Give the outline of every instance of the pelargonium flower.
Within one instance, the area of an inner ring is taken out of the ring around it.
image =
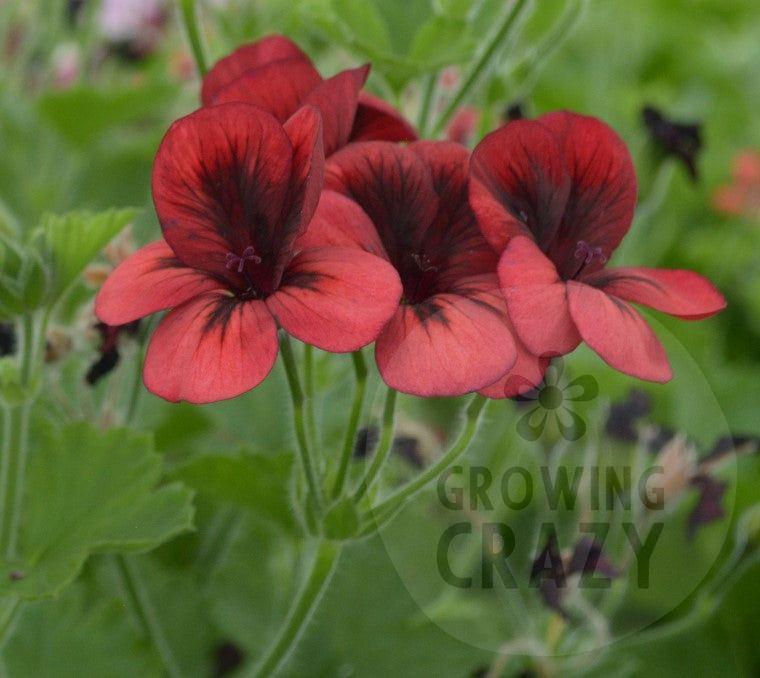
[[[487,136],[472,153],[470,202],[485,236],[500,256],[497,272],[515,331],[528,350],[537,356],[562,355],[575,349],[582,339],[612,367],[632,376],[658,382],[666,382],[673,376],[665,351],[647,323],[629,302],[641,304],[680,318],[693,320],[711,316],[725,307],[724,299],[708,280],[690,271],[641,268],[605,269],[605,265],[631,226],[637,194],[635,171],[626,146],[613,130],[597,119],[566,112],[557,112],[534,119],[513,121]]]
[[[418,137],[412,126],[392,107],[380,99],[361,90],[369,72],[369,66],[344,71],[328,79],[323,79],[306,54],[288,38],[280,35],[273,35],[239,48],[216,63],[203,79],[201,97],[204,105],[232,102],[244,102],[254,104],[273,114],[280,122],[284,122],[301,106],[310,104],[318,108],[323,117],[325,155],[329,155],[350,141],[374,140],[397,141],[413,141]]]
[[[390,261],[399,273],[403,286],[402,302],[376,340],[376,363],[385,382],[394,389],[421,396],[454,396],[481,389],[496,381],[515,364],[516,352],[496,276],[496,256],[480,233],[467,201],[467,149],[451,142],[416,142],[407,147],[378,141],[351,144],[331,157],[326,166],[325,186],[351,199],[326,191],[322,201],[331,201],[333,215],[342,210],[343,229],[333,223],[321,237],[340,243],[353,243]]]
[[[297,338],[331,352],[353,351],[371,342],[396,309],[401,292],[398,274],[380,257],[303,238],[317,204],[324,170],[320,117],[311,106],[300,110],[282,126],[269,114],[248,104],[226,104],[198,110],[173,124],[161,144],[155,160],[152,180],[153,200],[165,239],[145,246],[121,264],[107,280],[96,299],[96,313],[105,324],[121,325],[164,309],[170,309],[151,338],[142,375],[147,389],[168,400],[201,403],[234,397],[258,385],[269,374],[278,353],[277,326]]]

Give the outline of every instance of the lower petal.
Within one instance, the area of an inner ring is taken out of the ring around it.
[[[492,383],[512,367],[516,359],[514,341],[507,322],[502,302],[497,293],[490,296],[485,292],[475,297],[466,297],[454,294],[435,295],[422,304],[401,306],[378,338],[376,344],[376,361],[382,377],[389,386],[397,390],[419,396],[457,396],[478,390]]]
[[[571,281],[567,283],[570,311],[582,338],[610,366],[626,374],[646,380],[663,383],[672,379],[672,372],[665,351],[654,333],[639,313],[626,302],[601,290],[582,283]]]
[[[290,334],[302,341],[327,351],[338,352],[354,351],[372,342],[397,308],[402,292],[401,282],[395,268],[383,259],[363,251],[351,248],[327,246],[306,249],[293,259],[285,272],[280,288],[266,299],[266,304],[281,326]]]
[[[497,399],[510,398],[524,395],[539,386],[550,363],[550,359],[546,357],[539,357],[528,350],[519,338],[515,336],[516,361],[512,368],[496,382],[480,390],[480,394],[490,398]]]
[[[203,295],[175,309],[164,318],[151,338],[145,361],[143,379],[148,390],[164,399],[174,402],[206,403],[232,398],[253,388],[263,381],[274,365],[278,351],[277,330],[274,320],[263,301],[240,302],[226,295],[212,292]]]
[[[221,284],[203,272],[187,267],[179,261],[171,248],[163,241],[157,241],[138,250],[119,265],[108,278],[96,297],[95,312],[100,320],[109,325],[122,325],[159,311],[177,306],[202,293],[221,288]]]
[[[542,356],[563,355],[575,349],[581,340],[568,308],[566,285],[559,277],[553,264],[530,238],[518,236],[510,240],[499,261],[498,272],[501,288],[506,299],[510,318],[518,335],[531,353]]]
[[[709,280],[691,271],[685,270],[659,269],[638,267],[603,270],[583,280],[588,284],[603,290],[608,294],[631,302],[648,306],[662,312],[688,320],[696,320],[708,317],[724,309],[726,305],[725,299]]]

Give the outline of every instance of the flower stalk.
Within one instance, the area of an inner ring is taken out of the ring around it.
[[[341,542],[319,540],[316,545],[310,569],[289,611],[284,624],[268,650],[264,658],[253,673],[256,678],[275,675],[279,669],[291,655],[299,640],[312,617],[321,597],[325,591],[334,572],[341,552]]]
[[[397,395],[397,391],[389,387],[387,393],[384,408],[380,441],[367,471],[354,495],[354,502],[357,503],[366,493],[377,479],[382,468],[387,460],[392,448],[395,422],[395,410]]]
[[[342,493],[345,485],[347,473],[355,442],[366,391],[367,373],[366,362],[360,349],[352,353],[352,362],[354,370],[356,384],[353,401],[346,431],[338,469],[332,493],[333,499],[337,499]]]
[[[483,74],[488,70],[499,50],[522,14],[528,6],[528,0],[515,0],[511,7],[506,13],[503,19],[484,46],[481,53],[470,67],[461,84],[436,122],[432,134],[433,139],[438,137],[452,117],[464,102],[468,99],[479,82]]]
[[[197,18],[197,12],[195,4],[195,0],[181,0],[180,4],[183,23],[187,32],[187,36],[199,73],[202,77],[206,75],[208,69],[199,29]]]

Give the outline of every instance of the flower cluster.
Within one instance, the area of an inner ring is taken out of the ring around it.
[[[374,343],[378,370],[389,387],[419,396],[454,396],[476,391],[493,398],[512,397],[540,383],[551,356],[567,354],[583,340],[614,368],[643,379],[666,381],[672,374],[662,346],[630,301],[688,319],[706,318],[724,307],[724,299],[707,280],[689,271],[604,267],[632,223],[637,183],[628,150],[615,133],[599,120],[566,112],[510,122],[486,137],[472,153],[454,141],[418,141],[413,127],[388,104],[362,91],[369,67],[347,70],[325,80],[297,45],[277,35],[243,47],[219,61],[203,79],[202,108],[172,124],[157,152],[151,190],[164,238],[139,250],[116,269],[99,292],[95,310],[104,324],[119,325],[169,309],[150,340],[143,376],[148,389],[167,400],[201,403],[234,397],[258,385],[272,369],[278,353],[278,329],[327,352],[349,352]]]

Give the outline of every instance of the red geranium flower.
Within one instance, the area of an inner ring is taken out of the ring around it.
[[[397,273],[386,262],[368,253],[301,240],[318,203],[324,168],[320,118],[312,107],[303,108],[282,127],[273,116],[249,104],[226,104],[200,110],[174,123],[159,148],[153,170],[153,199],[165,239],[145,246],[121,264],[107,280],[96,299],[96,313],[105,324],[120,325],[161,310],[172,309],[160,323],[148,346],[143,375],[146,388],[168,400],[201,403],[234,397],[258,385],[270,372],[278,353],[277,326],[301,340],[328,351],[352,351],[373,341],[398,304],[401,288]]]
[[[272,35],[238,49],[215,64],[203,80],[201,95],[204,106],[227,102],[242,102],[254,104],[273,114],[280,122],[284,122],[301,106],[311,104],[318,108],[323,118],[325,155],[329,155],[350,141],[374,140],[397,141],[414,141],[417,137],[415,130],[397,111],[380,99],[361,90],[369,72],[369,66],[344,71],[325,80],[314,67],[308,56],[296,45],[284,36]]]
[[[536,356],[570,353],[582,339],[615,369],[640,378],[660,382],[668,381],[672,375],[665,351],[645,320],[628,302],[642,304],[684,319],[700,319],[724,309],[726,301],[708,280],[690,271],[641,268],[604,269],[605,265],[631,225],[636,201],[636,180],[633,165],[625,144],[609,127],[597,119],[559,111],[533,120],[516,120],[487,136],[477,147],[472,156],[470,202],[485,236],[500,255],[498,274],[512,323],[523,344]]]
[[[331,158],[326,167],[325,186],[352,199],[355,203],[327,190],[322,201],[331,203],[332,214],[342,213],[343,228],[338,228],[337,220],[328,226],[331,233],[320,235],[340,244],[354,243],[389,260],[400,274],[403,287],[403,301],[376,340],[376,361],[384,381],[394,389],[421,396],[454,396],[481,389],[496,381],[515,363],[516,353],[496,275],[496,257],[480,233],[467,201],[467,150],[450,142],[417,142],[406,148],[388,142],[367,142],[349,145]]]

